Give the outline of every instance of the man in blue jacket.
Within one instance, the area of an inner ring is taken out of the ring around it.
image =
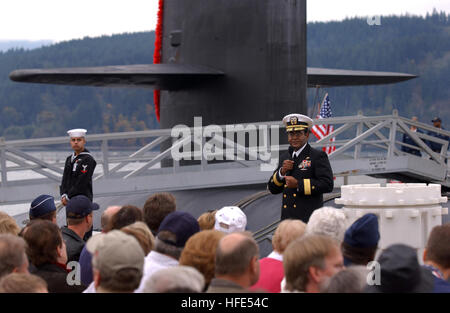
[[[441,152],[442,145],[443,144],[432,141],[428,141],[428,146],[435,152],[440,154]],[[449,136],[433,131],[428,131],[428,135],[436,137],[442,139],[446,141],[450,141],[450,140]],[[432,120],[434,127],[444,130],[444,129],[441,124],[443,123],[439,117],[436,117]]]

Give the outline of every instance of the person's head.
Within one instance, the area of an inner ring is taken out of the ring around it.
[[[302,147],[307,143],[312,125],[313,125],[313,120],[308,117],[304,115],[293,113],[295,114],[290,114],[284,117],[283,120],[284,125],[285,125],[289,143],[296,151]]]
[[[28,259],[26,253],[26,245],[25,241],[21,238],[17,236],[10,234],[0,234],[0,277],[4,276],[8,274],[16,272],[19,273],[28,273]]]
[[[27,273],[12,273],[7,275],[0,279],[0,293],[48,293],[47,285],[46,281],[39,276]]]
[[[29,220],[26,224],[20,231],[18,235],[19,237],[23,238],[25,233],[30,225],[38,221],[43,220],[41,219],[35,219],[33,220]]]
[[[245,214],[239,207],[235,206],[225,206],[216,212],[215,217],[215,222],[214,229],[224,232],[224,233],[241,232],[245,231],[245,228],[247,224],[247,218]]]
[[[188,239],[179,259],[180,265],[192,266],[201,272],[205,278],[205,284],[208,286],[215,273],[215,259],[217,246],[220,239],[226,235],[224,233],[216,230],[205,230],[197,233]]]
[[[138,221],[143,221],[143,214],[141,209],[135,206],[129,205],[125,205],[111,217],[109,226],[106,226],[108,230],[120,229],[124,227],[134,223]]]
[[[115,213],[116,214],[121,208],[121,206],[108,206],[103,212],[101,216],[101,224],[102,232],[106,232],[110,230],[108,228],[111,224],[111,220]]]
[[[278,252],[278,253],[282,254],[290,242],[297,238],[301,237],[305,232],[306,224],[300,220],[286,219],[281,222],[278,226],[276,230],[272,239],[272,244],[274,251]]]
[[[63,240],[61,231],[57,225],[47,220],[38,220],[29,225],[24,235],[24,238],[27,244],[26,251],[30,261],[33,265],[38,266],[49,263],[54,263],[67,264],[67,255],[65,242]]]
[[[371,213],[365,215],[358,219],[346,230],[342,244],[342,251],[344,258],[344,264],[347,266],[352,264],[361,265],[365,265],[374,260],[380,238],[378,220],[377,216]]]
[[[292,241],[283,253],[283,264],[286,282],[286,289],[290,291],[318,292],[321,285],[326,281],[328,277],[331,277],[343,269],[343,258],[339,247],[339,243],[334,239],[328,236],[320,235],[306,235]]]
[[[441,124],[442,122],[440,118],[438,117],[434,117],[436,118],[433,118],[432,122],[434,126],[434,127],[441,128]]]
[[[309,235],[313,234],[318,235],[324,235],[329,236],[341,242],[342,242],[344,238],[344,234],[346,230],[346,219],[345,215],[341,209],[330,207],[323,207],[315,210],[312,214],[307,224],[305,233]]]
[[[416,122],[418,121],[418,117],[417,116],[413,116],[412,118],[411,116],[411,120]],[[414,131],[418,128],[417,127],[412,125],[411,125],[410,129]]]
[[[144,205],[143,209],[144,217],[144,221],[148,226],[154,235],[158,232],[159,227],[163,219],[170,213],[176,211],[176,202],[175,198],[172,194],[168,193],[156,193],[147,199]]]
[[[320,293],[362,293],[367,285],[367,276],[369,273],[368,269],[365,266],[359,265],[347,267],[330,278],[328,278],[324,284],[320,288]]]
[[[37,219],[41,219],[48,220],[56,224],[57,223],[56,216],[56,208],[53,196],[44,194],[39,196],[33,200],[30,206],[29,215],[29,219],[32,220]]]
[[[365,292],[372,293],[431,293],[434,288],[435,277],[430,271],[419,265],[416,249],[403,244],[395,244],[386,248],[380,255],[377,260],[379,267],[379,284],[373,284],[365,287]]]
[[[191,236],[200,231],[200,229],[197,221],[190,213],[178,211],[171,212],[163,220],[160,225],[156,239],[155,247],[155,251],[169,256],[178,260],[187,241]]]
[[[205,283],[203,275],[196,269],[192,267],[180,265],[159,270],[153,274],[146,280],[143,292],[146,293],[200,293],[204,290]]]
[[[436,226],[433,228],[429,236],[424,252],[423,259],[425,263],[432,265],[438,268],[443,274],[445,279],[448,280],[450,279],[450,225],[448,222],[447,224]]]
[[[258,281],[260,272],[259,263],[259,248],[256,242],[248,232],[237,232],[226,235],[220,240],[216,251],[215,262],[215,277],[233,281],[245,288],[250,287]]]
[[[144,222],[138,221],[134,223],[120,229],[120,230],[129,235],[131,235],[136,238],[143,250],[146,256],[150,251],[154,249],[155,243],[155,239],[148,227]]]
[[[67,224],[69,228],[78,228],[84,237],[84,233],[90,230],[93,224],[93,211],[99,209],[99,205],[90,201],[90,199],[83,195],[78,195],[71,198],[68,202],[66,206],[66,216]]]
[[[200,230],[209,230],[214,229],[215,221],[215,217],[217,210],[210,210],[200,215],[197,220],[199,224]]]
[[[143,273],[144,259],[145,257],[144,252],[138,242],[134,237],[116,229],[111,231],[94,236],[89,239],[86,245],[87,250],[94,256],[92,260],[94,283],[97,292],[133,292],[139,286]]]
[[[20,231],[20,227],[16,223],[15,219],[6,213],[0,211],[0,234],[7,234],[18,235]]]
[[[84,129],[73,129],[66,132],[69,134],[70,140],[70,144],[75,153],[78,154],[83,151],[86,143],[86,136],[85,136],[87,131]]]

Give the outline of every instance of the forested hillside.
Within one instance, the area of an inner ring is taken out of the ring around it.
[[[33,49],[41,47],[45,45],[49,45],[52,44],[52,41],[48,40],[28,41],[30,40],[0,40],[0,51],[6,51],[10,49],[15,48]]]
[[[8,139],[54,136],[64,135],[66,130],[73,127],[83,127],[88,129],[90,133],[141,130],[158,127],[156,119],[153,113],[153,101],[152,92],[144,89],[124,88],[119,89],[107,88],[44,85],[36,84],[21,84],[10,81],[8,75],[13,69],[28,68],[41,68],[95,66],[127,64],[146,64],[153,62],[154,32],[143,32],[69,41],[29,51],[19,50],[11,50],[0,54],[0,133]]]
[[[430,123],[431,116],[440,115],[450,129],[450,15],[435,12],[425,18],[419,17],[382,17],[380,26],[368,26],[366,19],[351,19],[340,22],[308,24],[308,66],[363,70],[369,70],[393,72],[402,72],[421,76],[408,82],[391,85],[335,88],[328,89],[334,115],[351,115],[362,109],[365,115],[377,115],[390,113],[397,108],[402,116],[418,115],[422,122]],[[314,97],[314,90],[309,90],[309,103],[312,104]]]
[[[341,22],[315,23],[308,24],[308,66],[413,73],[421,76],[411,81],[394,85],[336,88],[327,89],[330,95],[334,116],[351,115],[362,109],[365,115],[390,114],[393,108],[397,108],[402,116],[418,115],[421,121],[428,123],[431,116],[440,115],[444,122],[444,127],[450,128],[450,15],[435,13],[426,17],[381,17],[381,26],[369,26],[365,19],[349,19]],[[59,86],[14,83],[9,80],[8,75],[13,69],[92,66],[153,63],[154,31],[69,41],[28,51],[14,49],[0,54],[0,135],[8,139],[31,138],[64,135],[66,130],[72,127],[83,127],[94,133],[150,129],[159,127],[154,114],[152,92],[144,89],[123,89]],[[309,89],[308,104],[313,105],[315,91]]]

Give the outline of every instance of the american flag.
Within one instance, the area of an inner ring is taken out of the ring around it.
[[[317,138],[319,140],[325,137],[334,131],[334,125],[320,124],[322,125],[314,125],[311,130],[312,132]],[[328,92],[325,96],[320,109],[320,114],[316,117],[320,119],[329,118],[333,115],[332,114],[331,108]],[[323,147],[323,151],[324,151],[328,154],[330,154],[337,149],[334,145]],[[335,136],[329,140],[331,142],[335,141]]]

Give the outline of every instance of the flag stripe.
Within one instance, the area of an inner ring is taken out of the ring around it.
[[[318,140],[320,140],[330,134],[334,131],[334,125],[322,124],[320,125],[315,125],[311,128],[311,132],[315,135]],[[320,110],[320,114],[316,117],[319,119],[331,118],[332,114],[330,102],[328,94],[326,94],[323,101]],[[329,154],[335,151],[336,149],[335,145],[328,145],[324,147],[323,146],[322,150]],[[335,141],[335,137],[334,137],[330,139],[329,138],[330,144]]]

